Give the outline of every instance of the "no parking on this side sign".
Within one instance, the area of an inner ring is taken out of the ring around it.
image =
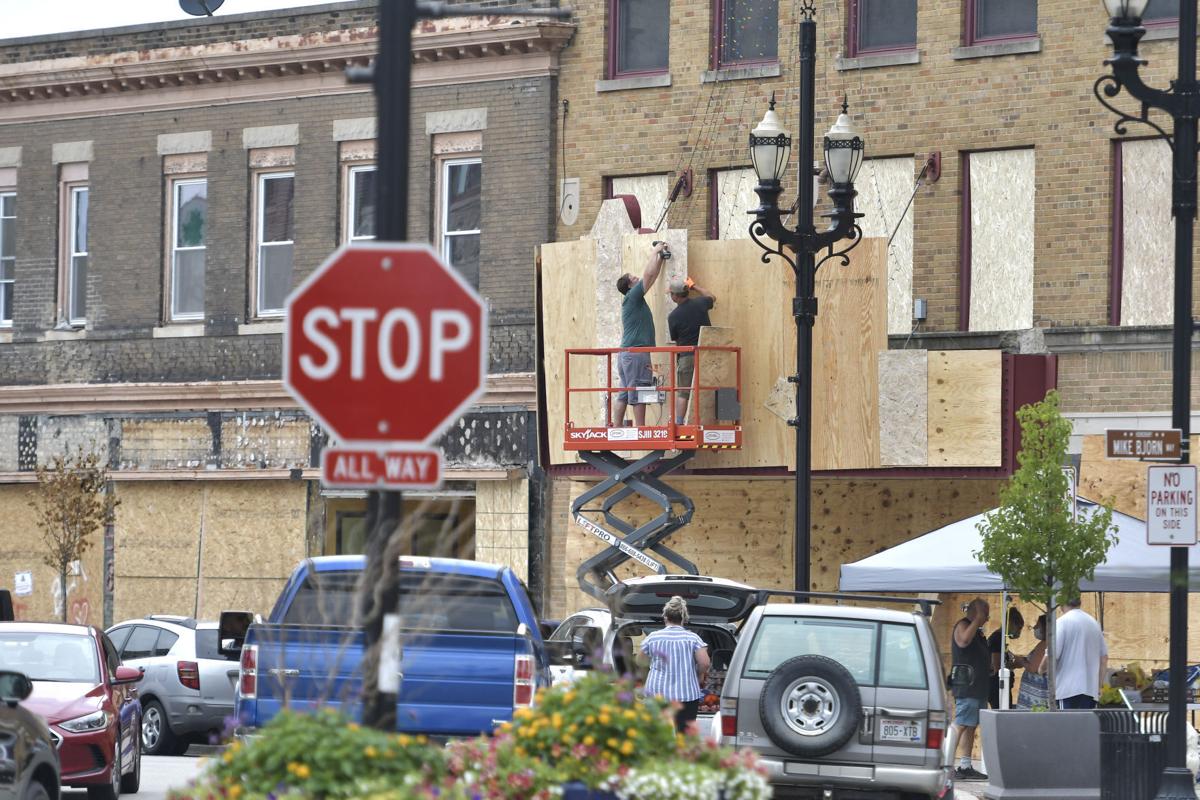
[[[1197,469],[1195,465],[1156,465],[1148,467],[1147,480],[1147,542],[1152,545],[1189,546],[1197,544]]]

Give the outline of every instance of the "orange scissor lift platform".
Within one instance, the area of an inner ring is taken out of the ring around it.
[[[576,574],[581,589],[599,599],[618,580],[614,569],[632,559],[655,573],[666,574],[667,568],[658,556],[690,574],[698,574],[695,564],[667,546],[664,540],[689,523],[695,510],[692,500],[661,479],[690,461],[698,451],[741,448],[741,348],[729,346],[568,349],[565,354],[565,450],[577,452],[582,460],[607,477],[572,501],[571,516],[583,529],[609,546],[579,566]],[[622,353],[667,354],[667,378],[647,386],[613,386],[615,359]],[[616,425],[611,414],[619,393],[630,393],[645,409],[646,416],[657,413],[656,425]],[[636,494],[659,506],[660,514],[640,526],[616,513],[615,507]],[[604,385],[572,386],[572,358],[589,360],[590,375],[603,368]],[[572,412],[572,399],[600,394],[600,419],[580,420],[580,401]],[[693,359],[692,380],[685,386],[675,386],[679,358],[689,356]],[[676,397],[688,400],[683,422],[676,422]],[[704,381],[706,363],[710,374],[719,373],[713,384]],[[631,460],[620,453],[629,451],[646,452]],[[602,514],[603,524],[589,518],[585,513]],[[713,402],[701,402],[710,395]]]

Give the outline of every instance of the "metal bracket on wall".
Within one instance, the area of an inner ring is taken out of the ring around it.
[[[939,180],[941,171],[941,155],[940,151],[935,151],[928,154],[924,167],[926,183],[934,183]]]

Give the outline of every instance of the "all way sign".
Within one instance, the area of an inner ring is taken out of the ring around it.
[[[1197,544],[1197,471],[1195,465],[1182,465],[1160,466],[1156,465],[1148,467],[1147,478],[1147,542],[1152,545],[1190,546]]]
[[[442,457],[440,451],[426,448],[395,448],[380,450],[364,448],[328,447],[322,451],[322,484],[327,487],[368,489],[383,488],[395,489],[434,488],[439,487],[442,477]]]

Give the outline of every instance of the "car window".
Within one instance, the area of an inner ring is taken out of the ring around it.
[[[104,652],[106,665],[110,679],[111,680],[115,679],[116,669],[120,666],[121,660],[118,652],[115,646],[107,635],[102,633],[101,636],[101,642]]]
[[[21,672],[34,681],[71,682],[97,685],[101,683],[97,650],[91,635],[72,633],[58,633],[0,630],[0,669]]]
[[[179,639],[178,635],[164,629],[160,629],[158,635],[157,641],[152,652],[155,657],[167,656],[173,645]]]
[[[889,687],[922,689],[927,688],[927,684],[919,642],[915,628],[907,625],[886,624],[882,626],[879,685]]]
[[[576,629],[585,625],[588,623],[588,618],[584,615],[577,615],[564,620],[555,630],[549,638],[552,641],[571,641]]]
[[[860,684],[869,685],[874,684],[876,643],[878,628],[875,622],[829,618],[765,616],[757,630],[747,658],[745,670],[747,674],[764,677],[785,661],[796,656],[812,654],[825,656],[842,664]]]
[[[123,661],[142,659],[152,657],[159,630],[155,628],[139,625],[134,628],[122,650],[121,655]]]
[[[112,629],[107,635],[111,642],[119,653],[121,649],[124,645],[132,630],[133,626],[128,625]]]
[[[218,648],[219,644],[218,638],[220,629],[215,628],[200,628],[196,630],[195,637],[196,656],[201,659],[208,659],[228,661],[239,661],[236,655],[231,656],[220,653]]]

